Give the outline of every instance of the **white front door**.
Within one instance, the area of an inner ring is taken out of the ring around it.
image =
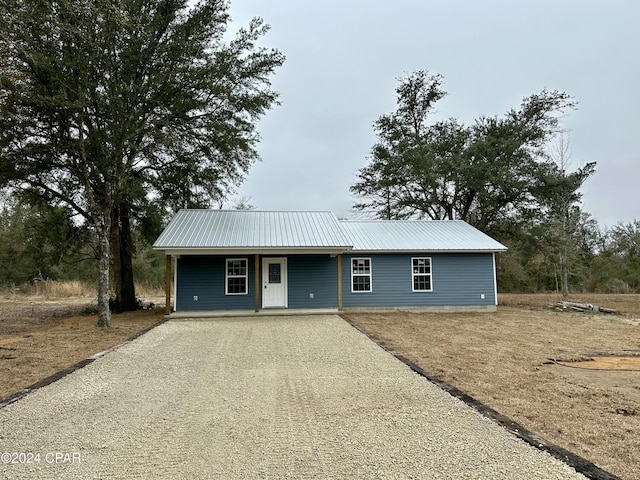
[[[262,258],[262,308],[274,307],[287,308],[287,259],[283,257],[273,258]]]

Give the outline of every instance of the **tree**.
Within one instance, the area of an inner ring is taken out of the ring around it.
[[[548,171],[545,183],[548,193],[546,194],[548,211],[548,243],[555,251],[555,255],[560,266],[560,281],[563,297],[567,298],[569,294],[569,277],[570,265],[578,250],[578,235],[582,217],[582,213],[578,203],[581,197],[579,190],[587,179],[595,173],[595,163],[589,163],[575,171],[570,173],[571,153],[568,139],[562,131],[552,148],[552,152],[549,157],[554,163],[546,164]]]
[[[94,260],[91,248],[87,248],[89,238],[87,230],[73,223],[73,213],[68,208],[54,207],[33,201],[28,202],[14,196],[0,208],[0,261],[3,267],[0,271],[0,284],[19,284],[36,279],[61,278],[67,279],[71,275],[76,273],[81,264],[85,264],[84,260]]]
[[[239,182],[257,157],[256,121],[277,101],[277,94],[270,89],[269,77],[285,59],[279,52],[255,46],[269,28],[258,18],[226,44],[223,39],[228,21],[228,3],[222,0],[203,0],[192,6],[184,0],[0,0],[4,13],[0,20],[0,157],[0,183],[28,192],[51,204],[67,205],[80,215],[95,232],[100,258],[98,289],[99,326],[110,326],[109,284],[112,247],[117,246],[121,258],[131,262],[131,212],[159,199],[169,208],[206,204],[222,197]]]
[[[626,223],[619,223],[610,229],[606,235],[606,251],[614,259],[617,266],[616,272],[618,280],[624,285],[625,289],[630,289],[637,291],[640,287],[640,220],[636,219]]]
[[[502,117],[481,117],[471,126],[462,125],[454,119],[428,124],[427,119],[437,101],[445,96],[441,76],[419,71],[401,80],[396,90],[397,110],[381,117],[373,124],[379,140],[371,150],[371,163],[359,171],[358,179],[349,190],[365,200],[355,205],[356,209],[373,211],[378,217],[397,218],[462,219],[489,233],[498,233],[532,217],[544,214],[548,205],[548,196],[556,193],[549,188],[550,163],[544,156],[543,146],[558,132],[559,114],[575,106],[575,102],[564,92],[543,90],[524,99],[519,109],[511,109]]]
[[[428,130],[426,119],[433,109],[436,102],[445,96],[446,92],[441,87],[443,79],[440,75],[431,75],[426,71],[417,71],[401,81],[396,90],[398,108],[395,112],[380,116],[373,126],[380,140],[372,147],[371,164],[361,169],[358,176],[359,181],[350,188],[352,192],[368,200],[355,205],[355,209],[364,210],[372,209],[377,217],[388,219],[411,217],[418,210],[437,219],[440,214],[437,204],[416,206],[423,198],[415,189],[416,185],[405,185],[401,179],[411,180],[411,167],[424,167],[424,173],[428,175],[424,183],[427,188],[431,186],[432,180],[428,163],[432,159],[424,146]],[[421,163],[411,165],[411,160],[422,159]]]

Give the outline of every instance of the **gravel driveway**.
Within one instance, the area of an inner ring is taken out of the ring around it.
[[[335,479],[585,479],[568,466],[522,442],[470,408],[429,383],[335,315],[169,321],[72,374],[0,410],[0,452],[23,452],[23,456],[2,454],[0,478],[13,479],[133,479],[137,478],[176,479],[330,478]]]

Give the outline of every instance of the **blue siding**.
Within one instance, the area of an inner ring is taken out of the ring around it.
[[[177,259],[177,282],[176,305],[176,311],[196,311],[229,310],[239,309],[254,310],[254,280],[255,276],[254,255],[248,256],[183,256]],[[240,295],[225,295],[225,264],[226,258],[246,258],[248,262],[249,273],[248,284],[248,294]],[[198,301],[193,301],[194,296],[198,296]]]
[[[338,304],[337,281],[338,276],[337,269],[337,259],[327,256],[309,255],[288,256],[288,300],[289,308],[337,308]],[[312,293],[314,298],[309,298]]]
[[[253,254],[246,257],[238,256],[183,256],[178,259],[177,290],[177,311],[235,310],[254,310],[254,300],[255,258]],[[288,304],[289,308],[337,308],[337,259],[326,255],[294,255],[287,257],[287,266]],[[249,268],[248,295],[225,295],[225,262],[226,258],[247,258]],[[198,301],[193,300],[194,295],[198,297]],[[309,298],[312,293],[314,298]]]
[[[491,253],[461,254],[381,254],[343,255],[343,307],[369,307],[468,306],[495,305],[495,297],[493,267],[493,258]],[[412,257],[431,257],[432,285],[433,292],[412,292],[411,260]],[[371,258],[372,292],[351,292],[351,258]]]
[[[487,306],[495,304],[493,262],[492,253],[481,253],[461,254],[380,254],[342,255],[343,307],[408,307],[431,306]],[[254,255],[245,256],[182,256],[177,261],[177,286],[176,305],[178,311],[237,310],[254,310]],[[337,259],[324,255],[289,255],[287,259],[288,289],[288,308],[337,308]],[[247,258],[249,271],[248,282],[248,295],[225,295],[225,258]],[[355,257],[371,258],[372,292],[351,292],[351,260]],[[412,292],[411,257],[431,257],[432,292]],[[198,301],[193,301],[194,296],[198,296]]]

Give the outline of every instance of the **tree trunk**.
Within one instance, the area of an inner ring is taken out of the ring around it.
[[[118,300],[121,288],[121,273],[120,244],[119,212],[118,206],[117,205],[112,208],[111,215],[110,247],[111,273],[111,277],[113,281],[113,287],[116,297],[113,305],[117,311],[118,309]]]
[[[563,246],[563,251],[561,255],[561,274],[562,294],[565,299],[569,297],[568,282],[568,258],[566,243]]]
[[[100,225],[97,225],[99,246],[99,264],[98,287],[98,327],[111,327],[111,315],[109,303],[109,286],[110,264],[110,224],[109,213],[107,212]]]
[[[121,202],[118,206],[114,207],[112,214],[111,249],[112,247],[114,288],[116,293],[115,304],[116,308],[120,311],[132,311],[137,309],[137,305],[134,280],[132,260],[133,252],[133,244],[131,232],[129,205],[125,202]]]
[[[562,294],[564,299],[569,298],[568,280],[569,260],[568,256],[569,244],[571,237],[569,230],[569,222],[570,220],[569,215],[570,205],[565,202],[563,206],[562,219],[562,231],[560,260],[561,266],[561,272]]]

